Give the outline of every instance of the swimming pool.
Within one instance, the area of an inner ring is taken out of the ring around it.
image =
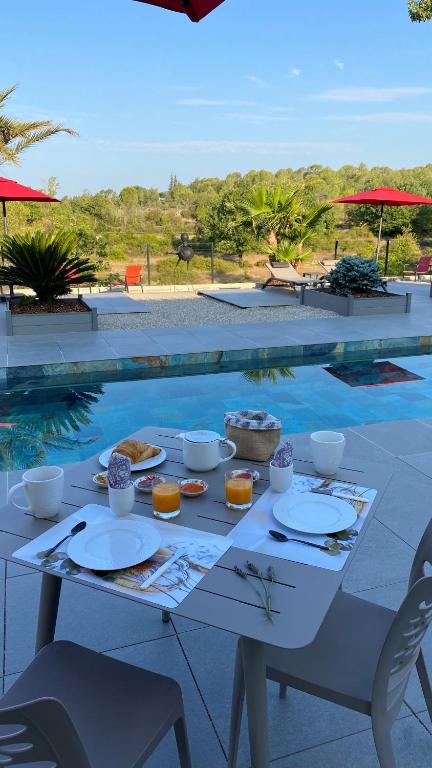
[[[102,382],[82,382],[61,386],[49,386],[39,383],[20,385],[0,391],[0,469],[21,469],[40,463],[65,463],[85,459],[145,425],[160,425],[177,428],[208,428],[223,432],[223,415],[227,411],[249,408],[269,411],[282,419],[284,433],[346,427],[373,422],[432,417],[432,355],[385,358],[391,365],[380,369],[371,361],[274,367],[252,370]],[[415,376],[412,381],[403,371],[401,383],[391,383],[399,375],[392,365]]]

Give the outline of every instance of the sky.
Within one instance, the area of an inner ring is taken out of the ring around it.
[[[171,173],[186,184],[197,177],[226,176],[229,172],[304,166],[318,163],[336,168],[346,164],[386,165],[398,168],[432,163],[432,23],[412,24],[408,19],[405,0],[302,0],[227,0],[199,24],[193,24],[185,16],[132,0],[16,0],[1,7],[1,88],[16,82],[20,85],[7,107],[12,116],[28,119],[53,119],[78,130],[80,138],[58,137],[27,151],[18,168],[3,164],[1,174],[41,188],[52,175],[58,178],[62,195],[137,184],[167,189]]]

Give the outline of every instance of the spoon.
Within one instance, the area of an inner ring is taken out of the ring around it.
[[[54,546],[44,552],[44,558],[46,558],[53,554],[58,547],[62,544],[69,538],[74,536],[85,529],[87,524],[86,521],[81,521],[75,525],[71,530],[69,534],[68,534]]]
[[[269,530],[269,534],[275,539],[280,542],[293,542],[303,544],[312,547],[317,548],[323,551],[328,551],[329,548],[327,546],[314,543],[294,538],[289,538],[284,534],[278,531],[274,530]]]

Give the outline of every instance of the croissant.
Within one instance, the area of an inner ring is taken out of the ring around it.
[[[123,441],[113,449],[117,452],[129,458],[132,464],[152,458],[160,453],[160,449],[156,447],[135,439],[130,438]]]

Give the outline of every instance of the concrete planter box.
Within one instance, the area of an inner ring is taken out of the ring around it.
[[[7,336],[28,335],[39,335],[43,334],[87,331],[96,331],[98,327],[97,309],[91,308],[81,299],[81,303],[87,308],[88,312],[68,312],[28,314],[12,314],[10,309],[6,309],[6,330]]]
[[[302,287],[300,302],[303,305],[332,311],[345,316],[359,316],[404,313],[409,313],[411,308],[411,301],[412,293],[407,293],[402,295],[389,293],[370,297],[356,297],[353,295],[343,296],[334,294],[318,289],[309,289]]]

